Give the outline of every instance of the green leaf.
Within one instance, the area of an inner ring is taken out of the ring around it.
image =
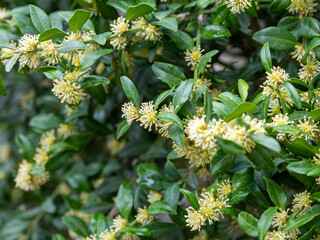
[[[81,30],[82,26],[86,23],[90,16],[91,12],[86,10],[81,9],[77,9],[74,13],[72,17],[70,19],[68,23],[68,25],[71,31],[75,33],[80,30]]]
[[[95,86],[86,88],[86,91],[92,96],[94,100],[96,100],[99,104],[104,105],[107,99],[107,97],[105,89],[102,85],[97,85],[99,86]]]
[[[212,25],[218,25],[224,21],[230,12],[229,8],[227,8],[227,4],[224,4],[220,5],[214,9],[211,15],[211,21]]]
[[[276,152],[280,152],[281,151],[281,147],[277,140],[276,140],[272,137],[262,134],[253,134],[252,137],[253,140],[257,143]]]
[[[80,149],[76,146],[73,145],[73,144],[65,142],[66,141],[61,141],[56,143],[51,146],[50,151],[53,151],[51,152],[56,153],[64,151],[79,151]]]
[[[60,234],[55,234],[52,239],[53,240],[65,240],[65,238]]]
[[[142,186],[148,189],[156,191],[160,191],[164,189],[167,189],[172,183],[172,181],[167,177],[159,171],[159,169],[154,166],[150,164],[142,163],[137,168],[137,172],[138,176],[137,183]]]
[[[18,54],[17,54],[12,57],[6,62],[5,66],[5,70],[6,72],[10,72],[17,61],[21,55],[21,53],[20,53]]]
[[[232,166],[234,161],[230,154],[228,154],[224,152],[220,149],[218,149],[214,156],[210,165],[210,171],[212,175],[215,175],[231,167]]]
[[[62,217],[62,222],[71,230],[79,235],[83,237],[87,237],[89,234],[89,232],[86,225],[83,220],[75,216],[70,215],[66,215]]]
[[[289,172],[293,172],[295,173],[307,175],[309,172],[315,169],[315,165],[313,163],[305,161],[300,161],[298,162],[293,162],[288,164],[287,169]]]
[[[305,55],[303,57],[302,61],[305,61],[308,56],[310,51],[320,46],[320,38],[313,38],[308,45],[306,51]]]
[[[168,129],[168,131],[169,135],[172,139],[179,147],[183,147],[184,145],[184,137],[185,137],[183,129],[181,129],[178,125],[174,124],[171,124]]]
[[[122,183],[119,189],[116,199],[116,207],[121,217],[125,219],[129,219],[128,218],[132,209],[133,203],[133,196],[131,188],[129,184],[125,182],[123,183]]]
[[[93,217],[91,219],[90,224],[91,230],[93,234],[97,234],[99,236],[104,230],[105,232],[106,226],[107,228],[106,217],[101,213],[95,213]]]
[[[75,134],[70,136],[65,139],[65,143],[66,142],[78,147],[79,149],[83,149],[88,145],[91,140],[93,136],[93,133],[89,132],[85,132],[87,133]]]
[[[161,103],[169,96],[171,95],[171,94],[174,90],[174,88],[172,88],[170,89],[165,91],[160,94],[157,98],[154,105],[154,110],[156,110]]]
[[[29,125],[31,127],[38,130],[43,131],[49,130],[54,128],[58,128],[61,122],[61,119],[57,116],[52,113],[45,113],[43,114],[39,114],[35,116],[30,120]]]
[[[254,112],[258,110],[259,109],[255,104],[248,102],[244,102],[246,103],[242,103],[235,108],[231,113],[227,114],[225,118],[223,119],[227,122],[228,122],[237,117],[243,116],[242,115],[243,113],[250,112]]]
[[[131,21],[137,18],[148,14],[154,11],[155,9],[151,6],[150,5],[145,3],[142,3],[137,5],[128,7],[126,15],[126,20]]]
[[[242,188],[248,185],[252,182],[253,178],[253,174],[254,172],[253,168],[249,167],[249,168],[244,169],[234,174],[232,181],[232,187],[235,188]]]
[[[248,86],[247,82],[241,79],[239,79],[238,82],[238,90],[242,100],[244,102],[246,101],[248,94],[249,84]]]
[[[166,10],[168,11],[158,11],[154,13],[154,17],[158,19],[158,20],[162,20],[166,18],[167,17],[172,14],[172,11],[170,10]]]
[[[234,190],[229,194],[228,199],[229,199],[228,204],[233,205],[235,205],[245,200],[248,195],[249,195],[251,191],[239,189],[236,189]]]
[[[132,124],[130,125],[128,124],[126,120],[122,121],[120,125],[118,127],[116,133],[116,138],[119,139],[131,128]]]
[[[164,197],[166,202],[174,209],[176,210],[180,195],[179,186],[178,184],[173,184],[167,189],[166,190],[165,195]]]
[[[298,133],[300,131],[299,128],[295,127],[296,126],[286,125],[281,125],[277,126],[274,126],[273,129],[280,133]]]
[[[211,117],[213,110],[212,104],[212,100],[209,93],[207,89],[205,90],[204,99],[204,113],[206,116],[206,123],[209,123],[211,121]]]
[[[167,156],[168,160],[165,165],[165,171],[170,178],[176,180],[180,179],[181,177],[174,164],[170,161],[169,160],[169,155]]]
[[[297,41],[293,35],[287,30],[283,28],[279,27],[269,27],[261,30],[255,33],[252,38],[261,44],[265,44],[265,43],[269,42],[270,46],[270,48],[276,50],[280,51],[289,50],[293,48],[297,43]]]
[[[217,54],[220,51],[216,50],[213,50],[203,55],[199,63],[198,68],[198,72],[199,74],[203,72],[205,70],[206,66],[213,56]]]
[[[111,49],[102,49],[97,51],[91,52],[90,52],[86,55],[85,56],[81,61],[79,68],[80,71],[84,70],[90,67],[101,57],[108,54],[113,52],[113,50]]]
[[[133,1],[129,0],[125,0],[117,1],[119,0],[114,0],[112,1],[108,1],[107,4],[115,8],[121,12],[126,13],[129,7],[134,6],[135,6],[135,3]]]
[[[79,83],[82,89],[86,89],[92,87],[98,86],[100,85],[109,84],[110,82],[110,80],[104,77],[94,75],[90,75],[83,78],[79,81]]]
[[[261,60],[262,64],[266,71],[270,73],[271,71],[272,66],[272,62],[271,55],[269,47],[269,43],[268,42],[264,44],[261,50]]]
[[[51,28],[49,29],[48,29],[41,33],[39,37],[39,42],[47,41],[48,40],[62,37],[67,36],[69,35],[65,32],[57,28]]]
[[[108,37],[112,35],[112,32],[105,32],[105,33],[94,35],[90,35],[91,38],[95,41],[101,45],[105,45],[108,38]]]
[[[125,76],[123,76],[120,78],[123,89],[125,94],[128,98],[134,105],[135,107],[140,108],[140,97],[138,91],[135,86],[133,82],[127,77]]]
[[[314,18],[310,17],[305,17],[299,29],[299,35],[305,38],[310,38],[319,37],[320,35],[320,24],[318,20]]]
[[[268,115],[269,104],[270,100],[270,96],[265,98],[264,99],[261,105],[261,119],[267,119]]]
[[[69,22],[69,21],[72,17],[74,15],[74,11],[61,11],[57,14],[60,16],[66,21]],[[94,31],[94,26],[91,20],[89,18],[82,27],[83,30],[90,31]]]
[[[158,200],[149,205],[149,206],[147,210],[149,214],[153,214],[166,213],[175,215],[176,213],[176,211],[167,203],[160,200]]]
[[[318,214],[309,215],[305,214],[307,215],[303,215],[296,218],[291,218],[287,221],[286,226],[281,230],[284,232],[290,231],[290,230],[298,228],[309,222],[315,218]]]
[[[175,108],[176,111],[178,111],[183,107],[184,103],[188,100],[193,88],[194,81],[193,79],[189,79],[189,80],[184,81],[177,89],[173,97],[172,103]]]
[[[168,122],[172,122],[176,124],[179,128],[183,130],[183,125],[180,118],[174,113],[170,112],[162,112],[157,116],[161,121]]]
[[[178,28],[178,24],[176,19],[171,17],[166,17],[168,18],[165,18],[159,21],[153,22],[152,24],[157,26],[161,26],[171,30],[175,32],[177,32]]]
[[[245,154],[246,152],[246,150],[240,145],[230,140],[224,139],[220,137],[216,136],[217,143],[222,150],[226,153],[231,153],[229,154],[236,155]]]
[[[221,25],[208,25],[204,27],[201,32],[201,35],[204,40],[211,40],[217,38],[223,37],[227,37],[231,36],[231,34],[227,28]]]
[[[163,81],[163,82],[168,84],[171,88],[175,86],[180,84],[181,82],[186,80],[186,78],[182,71],[176,66],[170,64],[159,62],[155,62],[152,66],[152,70],[159,80]]]
[[[253,216],[243,211],[238,216],[238,223],[239,225],[245,233],[252,237],[256,237],[258,236],[257,229],[258,220]]]
[[[200,206],[200,205],[197,198],[194,194],[189,191],[184,189],[180,189],[180,191],[184,194],[187,199],[189,203],[195,210],[199,210]]]
[[[257,166],[260,170],[272,171],[276,168],[272,158],[270,155],[270,151],[263,146],[259,145],[261,144],[256,144],[255,148],[249,153],[247,153],[247,156],[251,162]]]
[[[176,227],[176,224],[172,223],[162,222],[153,222],[143,226],[148,229],[149,229],[151,233],[148,237],[149,238],[155,239],[159,239],[166,236],[172,232]]]
[[[193,47],[193,39],[188,34],[184,32],[179,30],[177,31],[173,31],[169,29],[163,29],[162,32],[167,35],[173,40],[175,44],[180,50],[184,50],[189,49],[190,51]]]
[[[139,236],[146,237],[150,236],[151,233],[150,230],[145,227],[146,226],[140,227],[131,226],[128,226],[124,227],[117,231],[116,236],[120,235],[121,233],[125,233],[125,232],[133,234]]]
[[[317,109],[311,110],[310,115],[310,116],[313,121],[319,119],[320,117],[320,108],[315,108]]]
[[[274,213],[277,211],[278,207],[271,207],[264,211],[260,218],[258,222],[257,228],[258,236],[259,240],[264,240],[265,236],[269,229],[271,224]]]
[[[286,29],[290,31],[295,29],[298,25],[300,22],[300,18],[298,17],[292,16],[288,16],[283,18],[279,21],[278,26],[279,27],[281,27]]]
[[[2,76],[0,74],[0,95],[5,96],[7,95],[7,93],[4,85]]]
[[[276,183],[272,180],[266,177],[262,177],[265,179],[267,186],[267,191],[270,198],[275,205],[276,206],[281,209],[284,210],[286,209],[287,199],[287,195],[284,189],[282,188]]]
[[[283,82],[285,83],[283,84],[286,90],[290,97],[293,101],[294,103],[297,107],[297,108],[301,109],[302,105],[301,107],[301,101],[300,96],[298,92],[294,86],[290,83],[286,81],[287,82]]]
[[[61,53],[65,53],[70,52],[72,51],[81,49],[82,50],[89,50],[89,47],[84,43],[79,41],[73,40],[63,43],[58,49],[58,51]]]
[[[315,226],[311,227],[309,231],[302,236],[297,239],[299,240],[307,240],[311,239],[313,234],[314,228],[314,227]]]
[[[30,4],[29,6],[30,12],[30,16],[33,24],[37,30],[41,33],[48,29],[52,28],[52,25],[50,20],[48,16],[43,10],[36,6]]]
[[[273,13],[278,13],[283,11],[287,9],[291,3],[291,0],[274,0],[271,5],[269,9],[270,12]]]

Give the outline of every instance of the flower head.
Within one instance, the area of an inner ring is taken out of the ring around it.
[[[273,117],[272,118],[272,123],[269,123],[266,125],[271,126],[288,125],[293,123],[293,121],[289,121],[289,118],[287,113],[284,115],[280,113],[281,114],[278,114]]]
[[[122,106],[122,110],[121,108],[123,115],[122,113],[122,118],[124,118],[128,121],[127,122],[129,125],[134,121],[140,117],[139,110],[139,109],[134,106],[132,102],[127,102],[129,103],[124,103]]]
[[[300,69],[298,74],[300,79],[306,82],[307,83],[313,79],[320,71],[320,63],[318,60],[314,59],[312,59],[305,65],[301,63],[302,68]]]
[[[113,223],[111,227],[112,230],[116,232],[123,228],[127,226],[128,224],[127,220],[126,220],[122,218],[120,218],[122,217],[118,215],[117,217],[113,219]]]
[[[279,231],[275,231],[275,230],[271,232],[267,232],[266,237],[265,235],[265,240],[283,240],[287,239],[286,237],[286,233]]]
[[[21,55],[19,61],[22,66],[27,65],[30,69],[34,69],[38,68],[41,62],[38,53],[34,52],[28,52],[23,55]]]
[[[162,199],[162,195],[154,191],[150,191],[147,197],[148,201],[148,202],[152,204],[152,203]]]
[[[184,217],[188,218],[186,220],[187,223],[186,226],[190,226],[191,227],[191,231],[198,230],[199,232],[201,228],[204,224],[205,226],[205,218],[203,214],[199,211],[194,210],[192,207],[190,207],[186,209],[187,211],[187,215]]]
[[[49,41],[44,41],[39,44],[39,48],[41,48],[40,55],[40,56],[44,58],[44,61],[48,63],[48,65],[53,65],[58,64],[60,60],[60,56],[56,46],[53,44],[52,40],[47,40]]]
[[[194,47],[191,52],[188,49],[187,52],[185,54],[185,59],[188,63],[188,66],[191,66],[192,71],[198,64],[199,64],[202,57],[202,53],[204,50],[199,47]]]
[[[32,175],[28,172],[34,167],[34,164],[30,163],[25,160],[23,160],[19,165],[18,173],[15,179],[16,185],[16,186],[24,191],[32,191],[39,187],[43,185],[49,180],[49,176],[48,172],[44,172],[40,175]]]
[[[55,79],[54,82],[54,86],[52,90],[52,91],[56,97],[57,96],[60,100],[61,98],[61,103],[65,102],[68,104],[72,105],[76,105],[80,103],[80,101],[82,101],[86,95],[86,94],[76,83],[62,80],[58,81],[60,80]]]
[[[47,150],[46,150],[42,148],[37,148],[36,150],[36,154],[34,156],[34,160],[36,164],[42,166],[44,169],[45,164],[48,162],[49,158],[49,156]]]
[[[316,165],[320,166],[320,154],[318,153],[314,155],[316,156],[313,157],[313,161]]]
[[[152,101],[148,102],[146,102],[141,104],[141,107],[139,111],[140,115],[139,120],[141,122],[140,126],[142,126],[150,132],[153,126],[157,129],[159,121],[158,122],[157,115],[157,111],[154,110],[154,106]]]
[[[61,125],[60,123],[58,130],[57,128],[57,133],[59,137],[66,138],[69,136],[70,136],[76,133],[76,130],[71,123],[65,123],[67,124],[62,123]]]
[[[317,10],[316,6],[319,4],[313,0],[291,0],[291,4],[288,8],[289,13],[295,14],[299,14],[301,16],[299,17],[306,16],[312,16]]]
[[[296,125],[302,132],[295,133],[291,135],[292,139],[294,139],[298,137],[302,137],[306,139],[307,140],[311,138],[312,139],[316,139],[318,134],[319,130],[316,124],[309,118],[304,117],[303,122],[300,118],[300,120],[298,120],[298,124]]]
[[[228,5],[227,6],[233,14],[237,14],[236,13],[240,14],[241,12],[245,12],[246,9],[252,6],[251,1],[249,0],[229,0],[227,1]]]
[[[3,162],[8,161],[11,155],[11,150],[8,144],[1,144],[0,147],[0,162]]]
[[[306,52],[304,45],[300,44],[296,44],[298,45],[295,45],[295,48],[293,52],[291,53],[292,57],[293,58],[297,60],[298,62],[302,62],[301,61],[303,57]]]
[[[6,18],[7,18],[10,12],[9,10],[8,12],[8,10],[4,8],[0,8],[0,21],[2,21]]]
[[[155,42],[159,41],[161,37],[161,33],[157,27],[150,24],[144,29],[143,33],[142,31],[142,36],[144,36],[145,40],[149,40]]]
[[[273,227],[281,228],[285,226],[289,216],[288,215],[288,210],[284,211],[286,210],[279,209],[274,215],[273,217],[272,224]]]
[[[262,84],[266,85],[270,85],[274,87],[275,89],[279,89],[283,84],[284,82],[289,80],[289,74],[283,69],[282,68],[273,66],[272,70],[271,68],[271,73],[267,72],[267,78],[265,82]]]
[[[219,184],[218,185],[217,194],[218,192],[219,197],[227,197],[232,191],[231,181],[228,179],[226,180],[225,180]]]
[[[126,18],[122,17],[119,17],[116,21],[115,19],[111,25],[110,23],[111,29],[111,31],[115,34],[121,36],[121,34],[127,32],[129,28],[129,22],[124,19]]]
[[[137,213],[137,215],[135,217],[138,223],[143,224],[141,225],[145,225],[152,222],[154,218],[151,214],[148,213],[146,207],[142,208],[138,208]]]
[[[42,134],[39,141],[39,145],[41,145],[41,148],[46,149],[44,150],[49,151],[52,145],[55,143],[56,139],[54,130],[50,130],[52,131],[47,131]]]
[[[105,231],[100,234],[100,240],[116,240],[116,236],[114,232],[110,231],[107,229]]]
[[[39,36],[40,35],[36,35],[26,34],[25,35],[21,37],[18,43],[18,50],[22,52],[28,52],[35,51],[39,42],[38,40]]]
[[[302,215],[311,207],[312,201],[310,198],[310,193],[309,193],[307,191],[297,194],[295,194],[292,203],[293,204],[292,211],[296,211],[298,210],[300,211],[298,215],[296,216],[298,217]]]
[[[203,87],[208,90],[209,90],[209,89],[211,85],[211,81],[205,78],[198,78],[195,82],[193,88],[193,92],[197,89],[201,87]]]
[[[118,37],[113,38],[110,40],[110,44],[114,47],[113,48],[118,50],[122,49],[126,49],[125,48],[127,44],[127,42],[126,37],[120,36]]]

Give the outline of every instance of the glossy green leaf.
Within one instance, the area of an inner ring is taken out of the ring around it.
[[[253,179],[253,175],[254,171],[253,168],[249,167],[249,168],[242,170],[238,172],[233,175],[232,183],[232,187],[235,188],[242,188],[246,186],[251,183]]]
[[[291,3],[291,0],[273,0],[272,4],[270,5],[269,10],[272,13],[278,13],[283,11],[287,9]]]
[[[148,4],[144,3],[142,3],[137,5],[128,7],[126,14],[126,20],[131,21],[137,18],[148,14],[154,11],[154,8]]]
[[[176,85],[179,85],[182,81],[186,80],[186,78],[182,71],[177,67],[173,65],[165,63],[157,62],[155,62],[152,66],[152,70],[154,73],[158,78],[160,80],[168,84],[171,88]]]
[[[57,28],[51,28],[49,29],[48,29],[42,32],[39,37],[39,42],[41,42],[57,38],[61,38],[62,37],[67,36],[69,35],[65,32]]]
[[[301,109],[301,101],[300,96],[298,92],[294,86],[290,83],[288,82],[284,82],[284,84],[283,84],[285,88],[287,93],[288,93],[290,97],[293,101],[296,106],[300,109]]]
[[[164,27],[171,30],[175,32],[178,30],[178,24],[176,19],[171,17],[166,17],[168,18],[165,18],[159,21],[153,22],[153,25]]]
[[[229,153],[234,155],[245,154],[246,152],[246,150],[240,145],[230,140],[224,139],[220,137],[216,136],[215,138],[216,138],[218,146],[226,153]]]
[[[82,27],[86,22],[89,19],[91,12],[86,10],[81,9],[77,9],[74,13],[72,17],[70,19],[68,23],[68,25],[71,31],[75,33],[80,30],[81,30]]]
[[[204,27],[201,32],[201,35],[204,40],[211,40],[217,38],[223,37],[227,37],[231,36],[231,34],[227,28],[221,25],[208,25]]]
[[[118,127],[116,133],[116,138],[119,139],[131,128],[132,124],[130,125],[128,124],[126,120],[122,121],[120,125]]]
[[[296,218],[291,218],[287,221],[286,226],[281,230],[284,232],[290,231],[290,230],[298,228],[309,222],[314,219],[317,215],[309,215],[305,214],[307,215],[303,215]]]
[[[169,97],[174,90],[174,88],[172,88],[170,89],[165,91],[160,94],[157,98],[154,105],[154,109],[156,110],[161,103],[168,97]]]
[[[258,222],[257,228],[258,236],[259,240],[264,240],[265,236],[269,229],[272,222],[273,216],[276,211],[277,211],[278,207],[271,207],[264,211],[260,218]]]
[[[256,237],[258,236],[257,229],[258,220],[253,216],[245,212],[241,212],[238,216],[238,223],[242,230],[247,234],[252,237]]]
[[[281,151],[281,147],[277,140],[272,137],[262,134],[253,134],[252,137],[253,140],[257,143],[276,152],[280,152]]]
[[[113,50],[111,49],[101,49],[96,51],[90,52],[86,55],[85,56],[81,61],[79,68],[80,71],[84,70],[90,67],[101,57],[108,54],[113,52]]]
[[[210,62],[211,58],[219,52],[218,50],[213,50],[203,55],[199,63],[198,68],[198,73],[202,73],[205,69],[208,63]]]
[[[29,6],[30,12],[30,16],[33,24],[37,30],[41,33],[48,29],[52,28],[52,25],[50,20],[48,16],[43,10],[36,6],[30,4]]]
[[[99,213],[95,213],[93,217],[91,219],[90,224],[91,230],[93,234],[97,234],[98,236],[104,231],[105,231],[107,225],[106,221],[106,217],[103,214]]]
[[[196,210],[198,210],[200,207],[200,205],[197,198],[194,194],[189,191],[184,189],[180,189],[180,191],[184,194],[188,201],[191,206]]]
[[[249,86],[246,81],[245,81],[241,79],[239,79],[238,82],[238,90],[242,100],[244,102],[246,101],[248,94]]]
[[[128,77],[124,76],[123,76],[120,78],[121,82],[124,92],[129,100],[133,103],[135,107],[140,108],[140,97],[137,89],[134,84]]]
[[[287,30],[283,28],[279,27],[269,27],[261,30],[257,32],[253,35],[253,39],[261,44],[269,43],[270,48],[276,50],[280,51],[289,50],[293,48],[297,43],[297,41],[291,33]]]
[[[139,236],[143,237],[147,237],[150,236],[151,233],[150,230],[143,226],[144,227],[127,226],[125,227],[124,227],[117,231],[116,236],[120,235],[122,233],[129,233]]]
[[[168,131],[169,135],[172,139],[179,147],[183,147],[184,145],[184,139],[185,137],[183,129],[181,129],[178,125],[174,124],[171,124],[168,129]]]
[[[116,207],[121,217],[125,219],[129,219],[128,218],[132,209],[133,203],[133,196],[131,188],[129,184],[125,182],[123,183],[122,183],[118,191],[118,193],[116,199]]]
[[[110,83],[110,80],[104,77],[94,75],[90,75],[82,78],[79,82],[80,85],[82,89],[86,89],[88,88],[97,86],[102,85],[106,85]]]
[[[284,210],[286,209],[287,199],[287,195],[284,189],[282,188],[276,183],[272,180],[266,177],[263,178],[265,179],[267,186],[267,191],[269,196],[272,201],[277,207],[282,209]]]
[[[193,47],[193,40],[190,36],[190,35],[184,32],[179,30],[177,31],[173,31],[169,29],[163,29],[162,32],[170,37],[174,42],[179,49],[184,50],[189,49],[190,51]]]
[[[172,122],[176,124],[182,131],[183,129],[183,125],[181,120],[175,113],[169,112],[161,112],[158,116],[159,119],[165,122]]]
[[[77,217],[72,215],[66,215],[62,217],[62,222],[70,229],[74,232],[83,237],[87,237],[89,234],[89,232],[85,223],[84,222],[84,221]]]
[[[232,166],[233,162],[234,162],[233,159],[230,154],[228,154],[219,149],[215,154],[210,165],[210,171],[212,175],[216,175],[216,174],[221,172],[227,169]]]
[[[82,49],[80,50],[89,50],[89,47],[84,43],[79,41],[73,40],[72,41],[68,41],[62,44],[58,49],[59,52],[62,53],[72,52],[71,51]]]
[[[227,114],[225,118],[223,119],[227,122],[228,122],[237,117],[243,116],[241,115],[244,113],[250,112],[254,112],[258,110],[258,108],[255,104],[248,102],[244,102],[246,103],[242,103],[235,108],[231,113]]]
[[[264,44],[261,50],[261,60],[262,64],[266,71],[270,73],[271,71],[272,66],[272,62],[271,55],[269,47],[269,43],[268,42]]]
[[[154,239],[159,239],[166,236],[172,232],[176,227],[176,224],[172,223],[162,222],[153,222],[143,226],[148,229],[149,229],[151,234],[147,237],[149,238]]]
[[[175,108],[176,111],[178,111],[182,108],[184,103],[188,100],[193,88],[194,82],[193,78],[188,80],[184,81],[177,89],[173,97],[172,103]]]
[[[157,214],[161,213],[176,214],[176,212],[168,203],[158,200],[149,205],[149,206],[147,210],[149,214]]]

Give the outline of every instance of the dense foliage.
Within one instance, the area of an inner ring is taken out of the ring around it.
[[[20,0],[10,1],[0,1],[0,55],[1,61],[0,96],[0,239],[64,240],[167,239],[250,239],[269,240],[320,239],[320,119],[320,40],[319,3],[315,0],[192,0],[109,0],[45,1],[36,1],[28,5]]]

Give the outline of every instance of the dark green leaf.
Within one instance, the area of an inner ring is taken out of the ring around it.
[[[269,43],[268,42],[264,44],[261,50],[261,60],[262,64],[266,71],[270,73],[271,71],[272,66],[272,62],[271,55],[269,47]]]
[[[253,134],[252,137],[253,140],[257,143],[276,152],[280,152],[281,151],[281,147],[277,140],[276,140],[272,137],[262,134]]]
[[[41,42],[53,39],[62,37],[67,36],[69,35],[65,32],[57,28],[51,28],[49,29],[48,29],[41,33],[39,37],[39,42]]]
[[[119,126],[118,126],[116,134],[116,138],[119,139],[131,128],[132,124],[130,125],[128,124],[126,120],[124,120],[124,122],[123,120]]]
[[[147,210],[149,214],[156,214],[163,213],[176,214],[176,212],[168,203],[158,200],[149,205],[149,206]]]
[[[243,113],[250,112],[250,113],[253,112],[257,111],[259,109],[255,104],[248,102],[244,102],[246,103],[242,103],[235,108],[231,113],[227,114],[227,116],[223,119],[227,122],[228,122],[237,117],[242,116]]]
[[[79,81],[79,83],[82,89],[86,89],[92,87],[98,86],[100,85],[109,84],[110,82],[107,78],[99,76],[94,75],[90,75],[83,78]]]
[[[70,215],[66,215],[62,217],[62,220],[65,225],[74,232],[83,237],[87,237],[89,234],[89,232],[85,223],[79,218],[75,216]]]
[[[186,78],[182,71],[177,67],[173,65],[165,63],[157,62],[155,62],[152,66],[152,70],[154,73],[158,78],[160,80],[168,84],[171,88],[176,85],[179,85],[181,82],[186,80]]]
[[[230,154],[228,154],[219,149],[215,154],[210,165],[210,171],[212,175],[216,175],[216,174],[221,172],[229,168],[233,165],[233,159]]]
[[[0,95],[5,96],[7,95],[7,93],[4,85],[2,76],[0,74]]]
[[[274,0],[271,5],[269,9],[270,12],[273,13],[278,13],[283,11],[287,9],[291,3],[291,0]]]
[[[48,29],[52,28],[52,25],[50,20],[48,16],[43,10],[36,6],[31,4],[29,5],[30,11],[30,16],[33,24],[37,30],[41,33]]]
[[[220,137],[216,136],[215,138],[217,139],[217,143],[222,150],[226,153],[229,153],[235,155],[245,154],[246,152],[246,150],[240,145],[230,140],[224,139]]]
[[[126,14],[126,20],[131,21],[137,18],[148,14],[154,11],[154,8],[148,4],[144,3],[142,3],[137,5],[128,7]]]
[[[147,237],[151,235],[150,230],[145,227],[126,226],[126,227],[121,228],[118,232],[117,230],[116,236],[120,235],[121,233],[125,233],[125,232],[133,234],[138,236]]]
[[[105,231],[107,225],[106,221],[106,217],[103,214],[99,213],[95,213],[90,222],[90,224],[91,230],[93,234],[97,234],[98,236],[104,231]]]
[[[75,33],[80,30],[81,30],[82,27],[86,22],[89,19],[91,12],[86,10],[81,9],[77,9],[74,13],[72,17],[70,19],[68,23],[68,25],[71,31]]]
[[[154,106],[155,111],[161,103],[174,91],[174,88],[172,88],[170,89],[165,91],[160,94],[156,100]]]
[[[122,183],[119,189],[116,199],[116,207],[118,211],[122,218],[127,219],[128,219],[129,216],[132,209],[133,203],[133,196],[131,188],[129,184],[125,182],[123,183]]]
[[[61,122],[61,119],[57,116],[52,113],[45,113],[43,114],[39,114],[35,116],[30,120],[29,125],[31,127],[38,130],[44,131],[49,130],[54,128],[58,128]]]
[[[198,210],[200,207],[197,197],[195,195],[189,191],[184,189],[180,189],[180,191],[184,194],[188,201],[191,206],[196,210]]]
[[[251,183],[253,179],[253,175],[254,171],[253,168],[249,167],[249,168],[242,170],[234,174],[232,181],[232,187],[235,188],[242,188],[246,186]]]
[[[158,117],[161,121],[168,122],[172,122],[176,124],[182,131],[183,129],[183,125],[180,118],[174,113],[170,112],[161,112],[158,116]]]
[[[278,207],[271,207],[264,211],[264,212],[261,216],[258,222],[257,228],[258,236],[259,240],[264,240],[265,236],[269,229],[273,218],[274,213],[277,211]]]
[[[73,40],[66,42],[61,45],[58,49],[59,52],[62,53],[72,52],[71,51],[82,49],[80,50],[89,50],[89,47],[84,43],[79,41]]]
[[[238,223],[239,225],[242,229],[246,233],[250,236],[252,237],[256,237],[258,236],[257,229],[258,220],[256,218],[249,214],[245,212],[241,212],[238,216]]]
[[[288,93],[290,97],[293,101],[294,103],[297,107],[297,108],[301,109],[301,101],[300,96],[298,92],[294,86],[290,83],[288,82],[284,82],[284,84],[283,84],[285,88],[287,93]]]
[[[296,218],[291,218],[287,221],[286,226],[281,230],[284,232],[290,231],[290,230],[298,228],[311,221],[315,217],[318,215],[309,215],[305,214],[307,215],[303,215]]]
[[[176,19],[174,18],[169,17],[165,18],[159,21],[153,22],[153,25],[165,27],[166,28],[176,32],[178,29],[178,24]]]
[[[267,186],[267,191],[271,200],[277,207],[282,209],[284,210],[286,209],[287,199],[287,195],[284,189],[282,188],[272,180],[266,177],[263,178],[265,179]]]
[[[144,226],[146,228],[150,230],[151,234],[151,235],[147,237],[154,239],[159,239],[166,236],[172,232],[176,227],[177,226],[173,223],[159,222],[154,222],[149,224],[148,224]]]
[[[102,49],[97,51],[91,52],[90,52],[86,55],[85,56],[81,61],[79,68],[80,71],[84,70],[92,66],[99,58],[112,52],[114,51],[111,49]]]
[[[220,51],[216,50],[213,50],[209,52],[205,54],[204,54],[199,63],[198,68],[198,72],[199,74],[203,72],[205,70],[206,66],[213,56],[217,54]]]
[[[299,29],[299,35],[305,38],[310,38],[319,37],[320,35],[320,24],[318,20],[314,18],[310,17],[305,17],[307,18],[304,18],[302,23]]]
[[[258,144],[257,144],[255,148],[249,153],[247,153],[247,157],[248,157],[250,161],[258,167],[258,169],[269,171],[273,171],[275,168],[275,166],[272,158],[270,155],[270,151],[264,147]]]
[[[204,40],[209,40],[222,37],[227,37],[231,36],[231,34],[227,28],[221,25],[208,25],[204,27],[201,32],[201,35]]]
[[[179,147],[183,147],[184,145],[184,139],[185,137],[183,129],[181,129],[178,125],[174,124],[171,124],[168,129],[168,131],[169,135],[172,139]]]
[[[248,94],[249,85],[244,80],[240,79],[238,81],[238,90],[242,100],[244,102],[246,101]]]
[[[188,100],[193,88],[194,81],[193,79],[189,79],[189,80],[184,81],[177,89],[173,97],[172,103],[175,108],[176,111],[178,111],[183,107],[184,103]]]
[[[140,108],[140,97],[138,91],[135,86],[133,82],[127,77],[125,76],[123,76],[119,79],[121,79],[121,83],[124,91],[129,100],[133,103],[135,107]]]
[[[289,50],[293,48],[297,43],[297,41],[291,33],[287,30],[283,28],[279,27],[269,27],[261,30],[257,32],[253,35],[253,39],[261,44],[265,44],[265,43],[269,42],[270,46],[270,48],[276,50],[280,51]]]
[[[163,29],[162,32],[170,37],[174,42],[179,49],[184,50],[189,49],[190,51],[193,47],[193,39],[188,34],[184,32],[179,30],[177,31],[176,32],[169,29]]]

